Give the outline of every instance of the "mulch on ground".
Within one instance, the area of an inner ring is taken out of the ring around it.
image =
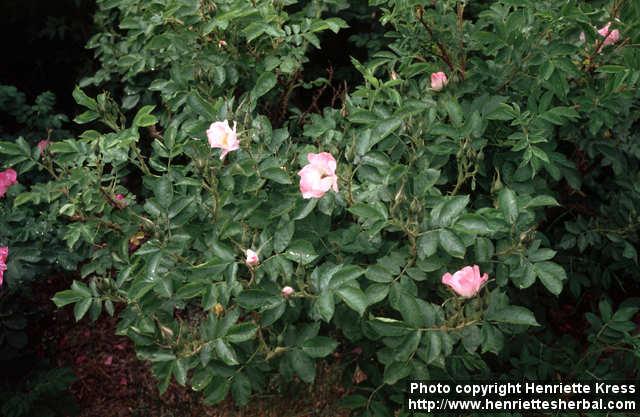
[[[76,324],[71,308],[56,309],[50,299],[56,291],[68,288],[70,280],[64,277],[53,277],[35,288],[39,304],[50,310],[32,336],[37,339],[39,354],[48,356],[56,366],[71,368],[78,379],[69,387],[81,411],[79,417],[232,417],[277,417],[287,416],[304,417],[345,417],[349,415],[348,411],[338,409],[337,402],[346,393],[339,382],[339,372],[324,365],[319,365],[317,382],[311,386],[300,383],[291,384],[288,395],[274,393],[260,398],[253,399],[247,407],[237,408],[230,399],[217,406],[204,406],[200,400],[201,394],[173,382],[163,396],[159,395],[156,382],[147,364],[138,360],[129,338],[114,335],[118,319],[110,317],[104,312],[95,323],[86,318]]]

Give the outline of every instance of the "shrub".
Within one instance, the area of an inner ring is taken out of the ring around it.
[[[466,379],[508,374],[515,378],[551,379],[559,374],[567,377],[631,378],[639,372],[635,318],[640,302],[625,295],[638,287],[637,254],[640,197],[637,134],[639,59],[637,45],[640,7],[633,2],[452,2],[370,1],[369,10],[381,23],[366,61],[351,60],[362,79],[320,112],[310,112],[289,100],[301,89],[317,87],[308,109],[316,108],[325,88],[337,87],[327,79],[303,80],[311,49],[322,46],[323,33],[346,28],[347,6],[361,12],[364,4],[337,1],[227,2],[104,0],[96,17],[104,29],[90,41],[103,67],[82,85],[120,81],[125,93],[120,104],[106,91],[92,98],[77,87],[73,96],[84,109],[75,122],[92,125],[77,137],[49,144],[52,160],[50,183],[15,197],[18,202],[52,201],[52,210],[69,222],[65,236],[70,251],[89,251],[91,257],[81,268],[82,279],[53,299],[58,306],[73,304],[76,318],[119,310],[118,332],[133,339],[139,358],[151,362],[162,392],[172,379],[203,393],[205,402],[216,403],[230,394],[242,405],[270,379],[314,381],[316,359],[351,351],[356,359],[348,368],[367,377],[344,402],[363,415],[387,415],[402,404],[403,379]],[[572,309],[573,297],[586,305]],[[0,152],[15,148],[3,141]]]

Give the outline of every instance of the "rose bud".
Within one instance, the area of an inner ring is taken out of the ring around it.
[[[257,253],[250,249],[246,249],[246,258],[245,262],[247,266],[252,267],[254,267],[258,265],[260,261]]]
[[[448,79],[445,73],[443,72],[437,72],[431,74],[431,88],[435,91],[439,91],[443,89],[448,83]]]
[[[286,286],[282,288],[281,293],[283,297],[287,298],[291,296],[295,291],[292,287],[288,286]]]

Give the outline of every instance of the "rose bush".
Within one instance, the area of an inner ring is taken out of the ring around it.
[[[343,404],[365,416],[384,416],[401,407],[405,379],[465,379],[498,376],[539,379],[587,377],[628,378],[638,374],[636,315],[640,301],[627,295],[638,289],[637,258],[640,148],[637,133],[640,27],[640,5],[631,1],[595,2],[485,2],[327,1],[243,2],[102,0],[96,19],[103,27],[90,43],[103,67],[81,85],[117,83],[124,93],[118,103],[108,91],[92,97],[78,87],[73,94],[83,111],[75,121],[90,127],[76,137],[49,142],[48,186],[33,187],[13,197],[15,208],[46,201],[66,224],[67,249],[88,254],[78,281],[53,299],[59,307],[73,303],[76,319],[119,311],[118,333],[132,338],[140,359],[151,362],[162,392],[172,379],[203,393],[204,402],[217,403],[230,393],[239,405],[266,388],[270,379],[314,381],[316,360],[356,352],[344,369],[362,375]],[[317,112],[319,94],[307,109],[301,106],[307,89],[332,87],[328,79],[303,79],[310,54],[323,44],[328,29],[335,32],[370,15],[379,20],[365,63],[353,58],[349,69],[361,79]],[[573,298],[583,300],[588,308],[563,316],[560,306]],[[18,158],[7,163],[22,174],[41,166]],[[0,152],[13,156],[23,152],[15,143],[1,142]]]

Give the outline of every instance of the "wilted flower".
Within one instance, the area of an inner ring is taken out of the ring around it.
[[[580,32],[579,37],[580,42],[583,43],[586,41],[586,37],[585,32],[581,31],[583,32]]]
[[[448,79],[445,73],[443,72],[437,72],[431,74],[431,88],[435,91],[439,91],[443,89],[448,83]]]
[[[213,307],[213,311],[217,317],[219,317],[223,314],[225,310],[223,305],[219,303],[216,303]]]
[[[1,172],[0,173],[0,198],[3,197],[8,189],[17,182],[17,174],[15,170],[10,168],[6,170]]]
[[[40,155],[44,154],[45,150],[50,143],[50,141],[48,140],[42,140],[38,142],[37,147],[39,149]]]
[[[259,257],[257,253],[250,249],[246,249],[246,259],[245,263],[250,267],[253,267],[259,264]]]
[[[330,188],[338,192],[337,176],[335,172],[337,165],[336,161],[330,153],[324,152],[316,154],[310,153],[307,155],[308,165],[304,166],[298,173],[300,177],[300,189],[304,199],[313,198],[321,198]]]
[[[0,286],[2,286],[3,282],[3,278],[4,272],[7,268],[6,261],[8,256],[9,250],[9,248],[5,246],[6,247],[0,247]]]
[[[488,276],[486,273],[481,277],[478,265],[473,265],[473,267],[467,266],[451,275],[449,272],[445,273],[442,278],[442,283],[449,286],[459,295],[466,298],[470,298],[476,295],[484,283],[488,280]]]
[[[287,298],[292,295],[295,291],[292,287],[288,286],[286,286],[282,288],[281,293],[283,297]]]
[[[218,148],[223,149],[220,158],[221,160],[226,156],[228,152],[239,149],[240,144],[236,132],[236,122],[235,122],[232,130],[227,119],[223,122],[218,122],[212,123],[206,132],[210,146],[213,148]]]
[[[218,43],[218,47],[221,48],[227,46],[227,42],[224,40],[219,40]]]

